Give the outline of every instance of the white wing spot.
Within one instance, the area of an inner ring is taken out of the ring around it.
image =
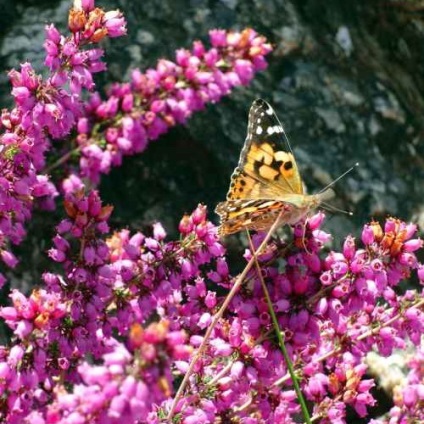
[[[258,204],[258,208],[269,208],[267,207],[274,205],[276,203],[273,199],[272,201],[265,202],[259,205]]]
[[[261,122],[261,118],[258,118],[257,121],[257,123],[260,123]]]
[[[272,135],[274,133],[275,129],[275,127],[268,127],[267,129],[267,133],[268,135]]]
[[[260,116],[264,116],[264,112],[261,112]]]
[[[258,135],[262,134],[263,130],[261,126],[258,126],[256,130],[256,134]]]
[[[270,107],[266,110],[266,114],[271,116],[272,114],[273,116],[273,112],[274,113],[272,108]]]

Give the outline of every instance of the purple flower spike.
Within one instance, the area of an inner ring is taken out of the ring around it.
[[[265,68],[266,64],[264,57],[271,51],[271,47],[264,38],[251,29],[247,29],[240,33],[236,33],[214,30],[210,32],[211,43],[214,47],[208,51],[200,42],[194,42],[192,51],[178,50],[176,54],[176,63],[166,60],[159,60],[156,69],[149,69],[143,74],[137,70],[133,71],[131,84],[114,84],[109,91],[107,100],[100,102],[97,93],[92,96],[91,103],[86,109],[85,126],[78,126],[80,133],[78,137],[81,149],[80,170],[81,176],[90,178],[94,183],[98,183],[101,174],[109,172],[112,166],[121,165],[123,155],[132,155],[145,149],[149,141],[154,140],[177,124],[185,123],[194,112],[204,109],[207,103],[218,101],[235,87],[249,83],[256,72]],[[100,148],[99,137],[91,130],[108,120],[108,134],[105,145]],[[86,116],[90,116],[88,128]]]

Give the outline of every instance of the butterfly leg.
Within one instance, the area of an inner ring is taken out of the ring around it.
[[[312,252],[308,250],[307,244],[306,241],[306,234],[308,222],[308,217],[306,217],[304,222],[303,225],[302,242],[303,247],[308,254],[312,254]]]

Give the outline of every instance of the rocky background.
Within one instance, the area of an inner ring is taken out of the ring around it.
[[[185,127],[177,127],[155,142],[141,155],[125,159],[124,165],[105,177],[100,188],[103,200],[114,205],[113,226],[145,231],[153,221],[161,221],[171,237],[175,235],[180,217],[201,202],[208,205],[211,220],[218,222],[213,210],[217,202],[224,200],[232,171],[236,164],[246,134],[247,114],[251,103],[257,96],[268,100],[276,110],[285,127],[309,192],[318,191],[358,161],[361,165],[335,185],[337,196],[332,205],[355,213],[352,217],[341,213],[329,213],[325,228],[334,235],[334,248],[338,249],[344,236],[349,233],[360,236],[361,226],[372,218],[383,219],[389,215],[424,223],[422,194],[424,182],[423,154],[424,102],[423,7],[419,1],[334,0],[320,1],[246,0],[152,0],[134,1],[126,0],[97,3],[101,7],[122,9],[128,21],[128,37],[111,41],[106,48],[109,71],[98,80],[99,88],[113,81],[126,81],[132,68],[139,67],[143,70],[155,65],[157,58],[174,58],[175,49],[190,46],[194,39],[206,40],[210,28],[242,29],[248,25],[269,38],[276,50],[268,56],[269,68],[260,74],[249,87],[237,89],[231,96],[195,115]],[[44,25],[53,21],[60,29],[65,27],[70,1],[32,1],[0,0],[0,57],[0,100],[2,107],[10,106],[9,87],[6,71],[24,61],[30,60],[38,71],[42,69]],[[24,263],[12,277],[12,284],[20,288],[31,287],[49,263],[45,256],[59,214],[37,212],[30,226],[27,241],[18,249]],[[228,238],[230,249],[240,249],[237,236]]]

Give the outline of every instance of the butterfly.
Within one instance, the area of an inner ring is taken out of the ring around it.
[[[269,229],[282,212],[281,223],[294,225],[322,202],[333,196],[332,190],[326,190],[314,195],[308,195],[304,193],[303,183],[292,151],[285,135],[284,130],[273,109],[267,102],[261,99],[257,99],[253,102],[249,112],[247,135],[239,160],[238,165],[232,174],[230,187],[225,201],[218,204],[215,211],[220,217],[219,235],[223,236],[234,233],[244,229],[261,231]]]

